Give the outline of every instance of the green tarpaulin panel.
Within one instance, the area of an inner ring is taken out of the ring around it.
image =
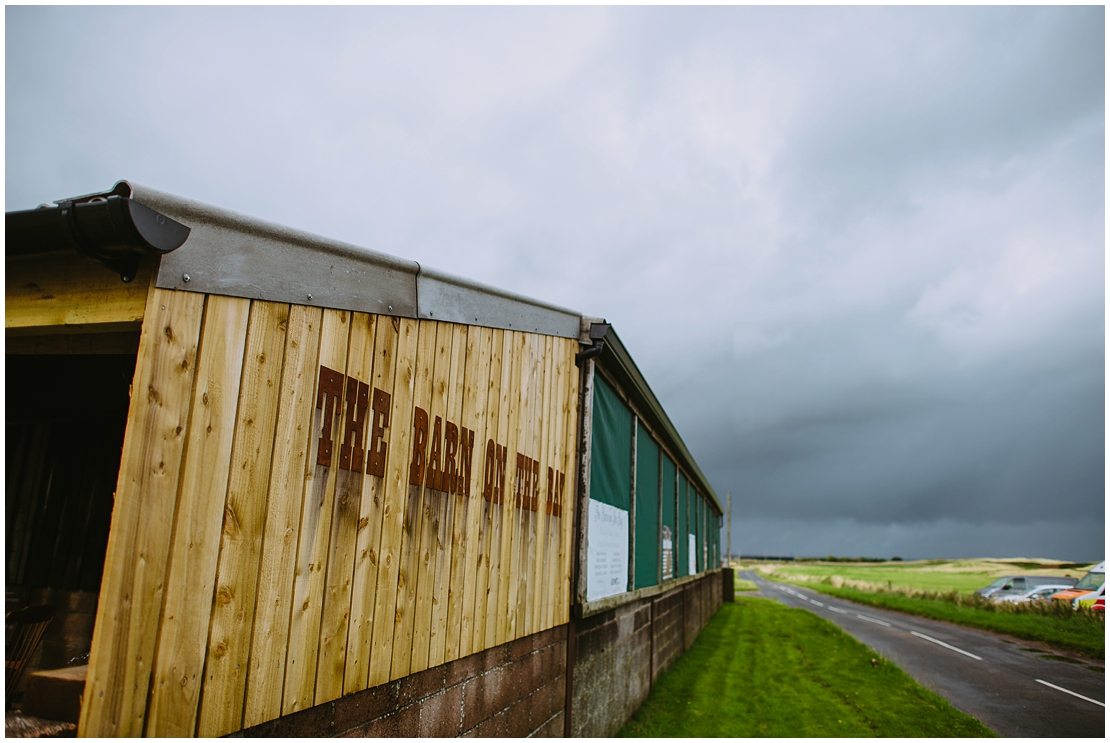
[[[676,577],[677,557],[676,547],[678,539],[678,533],[676,529],[676,466],[669,456],[663,454],[662,497],[663,559],[662,574],[665,581]]]
[[[661,535],[659,520],[660,488],[659,467],[660,448],[643,426],[637,422],[635,537],[634,589],[659,584],[659,560]]]
[[[591,460],[590,465],[590,498],[628,511],[630,507],[632,459],[632,434],[633,416],[614,391],[599,374],[594,376]]]
[[[699,572],[705,571],[708,567],[707,563],[708,547],[707,509],[704,497],[699,492],[698,496],[699,520],[699,527],[700,531],[699,540],[699,556],[700,560],[699,567]]]
[[[678,532],[676,540],[676,561],[677,573],[679,577],[689,575],[688,564],[688,535],[691,531],[688,527],[689,522],[688,499],[688,485],[685,477],[680,471],[678,479]]]

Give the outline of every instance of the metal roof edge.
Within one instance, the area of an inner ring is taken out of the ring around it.
[[[659,434],[668,436],[676,450],[676,454],[684,459],[683,463],[696,479],[699,486],[712,500],[719,514],[724,515],[724,510],[714,489],[690,452],[641,372],[614,330],[611,327],[604,337],[605,347],[599,359],[605,369],[624,377],[639,398],[638,402],[646,408],[643,412],[654,416],[659,427],[663,429]]]
[[[402,259],[385,253],[273,223],[127,181],[118,182],[112,192],[128,192],[134,200],[193,228],[193,233],[182,247],[162,259],[156,283],[159,287],[261,299],[414,318],[431,319],[574,338],[580,335],[581,313]],[[324,260],[313,261],[304,254],[305,250],[318,252]],[[257,270],[259,264],[268,267],[264,274]]]
[[[420,267],[416,261],[402,259],[392,255],[253,217],[231,210],[165,192],[130,181],[119,181],[131,188],[131,199],[174,218],[178,216],[207,223],[216,224],[265,239],[285,241],[300,247],[319,250],[336,256],[349,257],[379,264],[385,268],[406,272],[415,276]]]

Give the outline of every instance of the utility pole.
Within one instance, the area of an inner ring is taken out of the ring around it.
[[[727,547],[728,563],[731,568],[731,560],[732,556],[731,547],[731,491],[728,491],[727,504],[728,515],[727,536]]]

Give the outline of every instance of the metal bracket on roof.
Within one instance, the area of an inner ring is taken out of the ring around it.
[[[581,366],[584,361],[601,354],[605,347],[605,337],[612,326],[607,323],[594,323],[590,325],[589,333],[589,337],[592,342],[592,345],[576,354],[575,359],[576,366]]]
[[[90,258],[110,269],[119,273],[121,280],[125,283],[130,283],[136,275],[140,264],[140,256],[136,253],[130,251],[122,253],[113,254],[85,239],[77,220],[77,210],[73,201],[66,200],[59,203],[61,222],[77,252]]]

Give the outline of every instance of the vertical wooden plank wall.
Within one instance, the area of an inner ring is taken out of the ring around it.
[[[572,512],[565,481],[573,481],[579,379],[573,364],[577,341],[517,332],[152,289],[147,301],[81,723],[80,735],[220,736],[567,622]]]

